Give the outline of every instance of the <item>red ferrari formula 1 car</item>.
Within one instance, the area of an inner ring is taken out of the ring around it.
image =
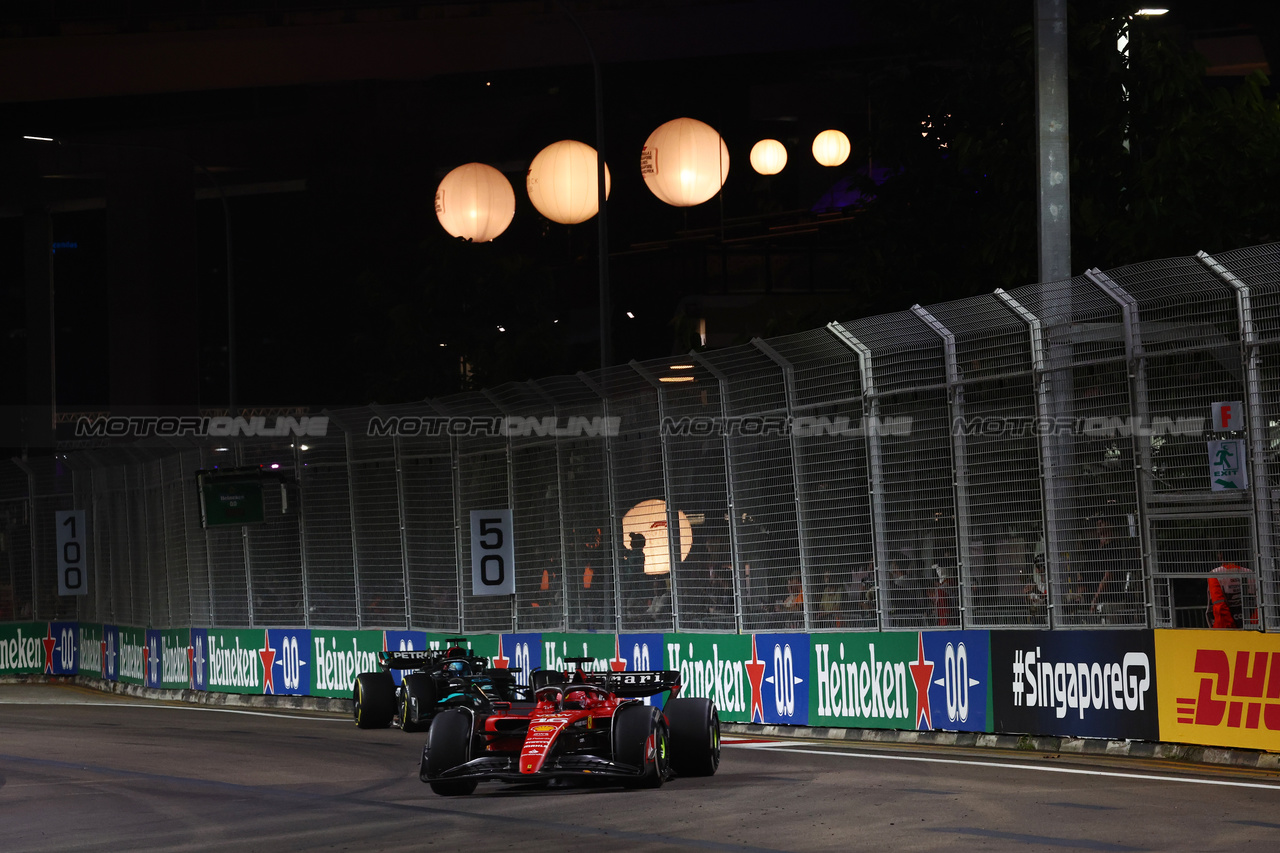
[[[606,780],[629,787],[657,787],[674,776],[708,776],[716,773],[721,752],[718,714],[710,699],[680,698],[681,680],[677,671],[585,672],[578,670],[562,672],[538,670],[531,673],[533,702],[491,702],[489,707],[460,707],[441,711],[432,719],[420,766],[420,777],[439,795],[472,794],[479,781],[532,782],[569,778]],[[669,691],[669,698],[662,709],[643,704],[642,698]],[[568,658],[566,664],[590,663],[592,658]]]

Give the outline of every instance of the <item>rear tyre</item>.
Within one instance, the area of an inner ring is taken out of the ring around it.
[[[359,674],[356,678],[353,689],[353,714],[356,725],[362,729],[385,728],[391,725],[396,709],[396,689],[393,677],[389,672],[372,672]]]
[[[677,774],[685,776],[713,776],[718,768],[721,747],[718,714],[712,701],[705,698],[679,698],[667,703],[664,710],[670,729],[671,753],[671,765]]]
[[[402,680],[400,716],[402,730],[406,732],[415,732],[427,729],[437,701],[435,682],[429,674],[415,673],[403,676]]]
[[[615,761],[642,769],[639,776],[624,780],[626,787],[659,788],[669,773],[668,757],[669,753],[667,728],[659,711],[652,707],[640,705],[624,706],[616,713],[613,735]]]
[[[470,760],[470,750],[472,735],[472,715],[464,710],[456,709],[442,712],[435,717],[431,724],[420,770],[420,778],[429,783],[434,793],[443,796],[469,795],[477,788],[477,781],[473,779],[435,780],[439,775]]]

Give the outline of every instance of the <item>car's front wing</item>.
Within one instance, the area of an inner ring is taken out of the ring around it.
[[[579,778],[605,778],[632,779],[640,777],[643,773],[642,768],[616,762],[590,754],[570,754],[553,757],[543,764],[539,770],[533,773],[521,772],[519,768],[519,754],[483,756],[452,768],[430,779],[424,773],[420,778],[424,782],[466,779],[483,780],[489,779],[510,782],[529,782],[550,779]]]

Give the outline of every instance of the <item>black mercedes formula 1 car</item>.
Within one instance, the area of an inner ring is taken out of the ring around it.
[[[564,672],[537,670],[531,673],[532,696],[440,710],[431,722],[420,765],[420,778],[439,795],[472,794],[480,781],[531,782],[566,778],[604,780],[630,787],[658,787],[673,776],[708,776],[717,772],[720,756],[719,716],[711,699],[679,697],[681,679],[677,671],[587,672],[577,669]],[[669,691],[669,698],[661,709],[644,704],[643,698]],[[568,658],[565,663],[580,666],[592,658]]]
[[[517,670],[492,668],[488,658],[471,654],[464,644],[465,638],[449,638],[445,650],[385,651],[379,653],[380,672],[360,673],[353,685],[353,712],[356,725],[361,728],[385,728],[397,721],[402,731],[413,732],[427,729],[436,715],[445,709],[462,707],[487,709],[494,700],[508,701],[532,700],[529,690],[516,684]],[[401,683],[397,687],[391,670],[402,671]]]

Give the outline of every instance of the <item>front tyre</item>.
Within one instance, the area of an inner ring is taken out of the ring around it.
[[[420,769],[420,779],[429,783],[434,793],[443,796],[469,795],[478,787],[475,779],[437,779],[441,774],[470,760],[470,749],[472,737],[472,714],[460,708],[439,713],[431,723]]]
[[[715,774],[719,764],[721,747],[718,714],[713,703],[709,698],[677,698],[667,703],[664,709],[669,726],[672,754],[671,764],[677,774],[685,776],[710,776]]]
[[[353,689],[353,714],[356,725],[363,729],[384,728],[389,727],[395,715],[396,705],[396,687],[391,672],[360,673],[356,678]]]
[[[623,781],[626,787],[659,788],[669,774],[669,749],[667,728],[663,720],[661,712],[654,708],[642,705],[631,705],[620,708],[615,717],[613,736],[615,761],[641,769],[640,775]]]

